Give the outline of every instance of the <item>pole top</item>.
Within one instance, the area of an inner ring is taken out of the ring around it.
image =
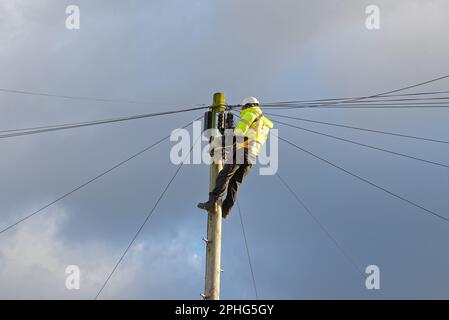
[[[213,95],[213,100],[212,109],[217,112],[221,112],[225,110],[226,103],[226,99],[224,93],[218,92]]]

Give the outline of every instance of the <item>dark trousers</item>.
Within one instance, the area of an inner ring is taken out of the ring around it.
[[[232,163],[230,164],[225,164],[222,169],[219,173],[217,177],[215,187],[212,192],[215,196],[220,197],[224,196],[227,189],[227,195],[222,205],[224,209],[231,209],[235,203],[238,190],[242,182],[244,177],[248,174],[253,164],[238,164]]]

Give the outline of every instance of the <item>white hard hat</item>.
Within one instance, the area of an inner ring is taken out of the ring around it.
[[[248,104],[257,104],[258,106],[259,102],[255,97],[248,97],[244,99],[243,98],[242,105],[244,106]]]

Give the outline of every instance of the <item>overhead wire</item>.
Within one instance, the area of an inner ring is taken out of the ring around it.
[[[320,105],[307,106],[303,106],[305,109],[306,107],[310,108],[325,107],[338,105],[344,103],[357,102],[363,100],[380,97],[380,96],[393,94],[399,92],[422,86],[449,78],[449,75],[446,75],[438,77],[432,79],[421,82],[411,85],[406,86],[396,89],[383,92],[376,94],[349,99],[329,102],[324,103]]]
[[[365,101],[368,103],[359,103],[362,101],[384,96],[398,96],[392,94],[448,78],[449,74],[413,85],[373,95],[346,99],[323,99],[314,101],[328,101],[325,103],[319,104],[309,101],[309,106],[300,104],[296,101],[263,104],[260,106],[266,108],[280,106],[284,108],[377,108],[449,108],[441,103],[430,103],[428,98],[426,103],[414,104],[409,103],[397,104],[385,104],[394,101]],[[150,114],[77,123],[7,130],[0,131],[0,138],[5,138],[17,136],[96,125],[129,120],[204,109],[209,107],[199,107],[190,109]],[[449,223],[449,219],[441,215],[366,179],[284,138],[278,137],[284,142],[326,163],[347,174],[413,206]],[[169,136],[162,139],[91,179],[38,210],[0,231],[1,234],[66,197],[96,180],[167,139]],[[181,164],[165,187],[158,199],[120,258],[98,293],[95,299],[97,299],[148,221],[181,169],[183,164]],[[67,99],[107,102],[134,103],[143,104],[137,101],[68,96],[0,88],[0,92],[55,97]],[[446,165],[394,152],[329,135],[303,128],[298,129],[332,137],[341,140],[422,161],[446,167]],[[434,139],[429,139],[398,134],[382,132],[377,130],[363,129],[368,131],[432,141]],[[256,294],[258,297],[246,236],[244,236]],[[447,93],[444,91],[433,93],[414,93],[408,95]],[[243,231],[245,234],[240,208],[237,202]],[[384,102],[379,105],[369,105],[368,102]],[[447,143],[449,142],[434,140],[438,142]],[[356,128],[360,131],[364,128]],[[309,213],[308,209],[303,205]]]
[[[288,110],[297,109],[320,110],[327,109],[331,110],[346,109],[363,109],[367,110],[384,109],[448,109],[449,105],[428,105],[423,104],[413,105],[386,104],[373,105],[361,104],[357,105],[356,104],[352,105],[327,106],[290,106],[286,107],[282,106],[276,107],[271,106],[269,107],[261,107],[264,109]]]
[[[398,156],[434,165],[442,167],[449,168],[449,165],[442,163],[421,158],[390,150],[370,145],[352,140],[343,138],[333,135],[324,133],[291,124],[277,120],[272,120],[277,123],[294,128],[308,132],[327,137],[341,141],[347,142],[353,144],[380,151]]]
[[[296,117],[284,115],[276,114],[265,112],[266,115],[276,116],[278,117],[307,122],[320,124],[330,126],[339,127],[356,130],[369,132],[406,138],[425,141],[445,144],[449,144],[449,141],[435,139],[404,134],[397,133],[365,128],[354,126],[340,124],[304,118],[300,117]]]
[[[154,104],[154,102],[134,100],[128,99],[112,99],[108,98],[90,97],[82,96],[64,95],[45,92],[30,91],[26,90],[21,90],[5,88],[0,88],[0,92],[12,94],[38,96],[56,98],[66,99],[71,100],[75,100],[88,101],[97,102],[120,103],[132,104],[145,105]]]
[[[195,111],[204,109],[209,107],[203,106],[201,107],[195,107],[184,109],[178,110],[144,114],[122,117],[113,118],[105,119],[83,122],[73,123],[69,123],[57,125],[37,127],[17,129],[4,130],[0,131],[5,134],[0,134],[0,139],[41,133],[55,131],[64,130],[83,127],[99,125],[107,124],[139,119],[148,118],[166,115]]]
[[[125,99],[117,99],[94,97],[82,96],[68,95],[56,94],[47,92],[43,92],[24,90],[13,89],[5,88],[0,88],[0,92],[12,94],[16,94],[38,96],[57,98],[75,100],[88,101],[99,102],[118,103],[122,103],[144,105],[154,104],[155,102],[139,100]],[[283,104],[311,102],[321,102],[328,101],[347,100],[360,99],[365,97],[359,96],[357,97],[350,97],[334,98],[320,99],[298,100],[289,101],[269,102],[263,105],[277,104]],[[449,91],[432,91],[430,92],[422,92],[402,94],[386,94],[378,95],[378,97],[386,97],[409,96],[434,95],[439,94],[444,94],[449,93]],[[433,81],[439,80],[439,78],[433,79]],[[419,84],[415,86],[423,85],[424,84]],[[442,80],[444,77],[441,77]]]
[[[312,212],[309,208],[299,196],[291,187],[285,180],[285,179],[281,177],[277,171],[276,175],[280,181],[283,186],[291,193],[298,203],[308,214],[333,243],[340,252],[347,260],[359,273],[363,275],[363,271],[360,267],[351,257],[336,239],[328,230],[324,225]]]
[[[355,105],[353,104],[362,105],[376,105],[376,103],[383,104],[391,104],[410,105],[433,104],[444,104],[449,102],[449,97],[446,96],[442,97],[435,97],[413,98],[390,99],[374,99],[374,98],[351,102],[346,102],[342,101],[340,105]],[[304,106],[321,106],[323,103],[319,101],[312,101],[314,102],[301,103],[297,102],[283,103],[262,103],[261,106],[264,107],[282,107],[295,106],[299,107]],[[379,97],[383,98],[383,96]]]
[[[284,138],[277,136],[280,140],[301,151],[321,161],[326,163],[331,166],[353,177],[382,191],[415,207],[437,218],[446,221],[444,222],[449,222],[449,218],[446,217],[436,212],[426,208],[416,203],[383,187],[375,183],[340,166],[296,144]]]
[[[170,135],[169,135],[162,138],[136,153],[106,170],[76,187],[54,200],[50,202],[29,214],[6,227],[0,230],[0,235],[23,222],[29,219],[33,216],[39,213],[74,193],[95,181],[121,166],[125,164],[131,160],[150,150],[155,147],[161,143],[165,140],[169,139]],[[182,129],[186,128],[191,125],[192,122],[197,120],[201,118],[200,116],[182,127]]]
[[[191,152],[196,144],[201,138],[201,134],[196,140],[190,149],[190,150],[173,175],[165,187],[155,203],[152,208],[147,215],[143,222],[137,230],[126,248],[122,254],[117,262],[98,292],[95,298],[96,301],[110,280],[120,264],[123,260],[129,250],[130,249],[149,220],[162,199],[182,168],[185,161],[190,156]]]
[[[287,101],[271,102],[263,103],[261,104],[267,106],[271,105],[292,104],[320,103],[332,101],[340,101],[358,99],[363,97],[359,96],[357,97],[344,97],[338,98],[316,99],[311,99],[297,100]],[[423,96],[443,94],[448,94],[449,91],[429,91],[427,92],[404,93],[398,94],[392,94],[380,95],[376,97],[378,98],[401,97],[414,96]],[[421,99],[426,99],[425,97]]]
[[[252,264],[250,252],[247,238],[243,219],[239,202],[237,201],[236,203],[237,205],[239,216],[240,221],[242,229],[243,236],[246,250],[248,260],[250,271],[251,273],[253,286],[256,298],[256,300],[259,300],[259,296],[257,288],[253,266]]]
[[[442,167],[449,168],[449,165],[442,163],[429,160],[401,153],[378,147],[373,146],[362,143],[348,139],[343,138],[317,131],[297,126],[277,120],[274,120],[274,122],[294,128],[319,135],[325,136],[331,138],[346,142],[353,144],[358,145],[375,150],[381,151],[387,153],[406,158]],[[277,116],[277,115],[269,113],[264,113],[272,116]],[[235,113],[233,113],[236,117],[241,117]]]

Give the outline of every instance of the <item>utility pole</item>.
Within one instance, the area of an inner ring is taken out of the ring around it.
[[[205,240],[206,244],[206,257],[205,280],[205,290],[203,296],[204,300],[218,300],[220,291],[221,259],[221,246],[222,224],[222,211],[221,206],[219,203],[217,212],[208,212],[207,237]],[[225,110],[225,95],[222,93],[215,93],[213,97],[212,114],[212,128],[217,128],[217,114]],[[214,188],[217,175],[223,168],[223,160],[217,160],[217,162],[213,161],[210,166],[210,193]],[[211,139],[214,139],[213,135]]]

